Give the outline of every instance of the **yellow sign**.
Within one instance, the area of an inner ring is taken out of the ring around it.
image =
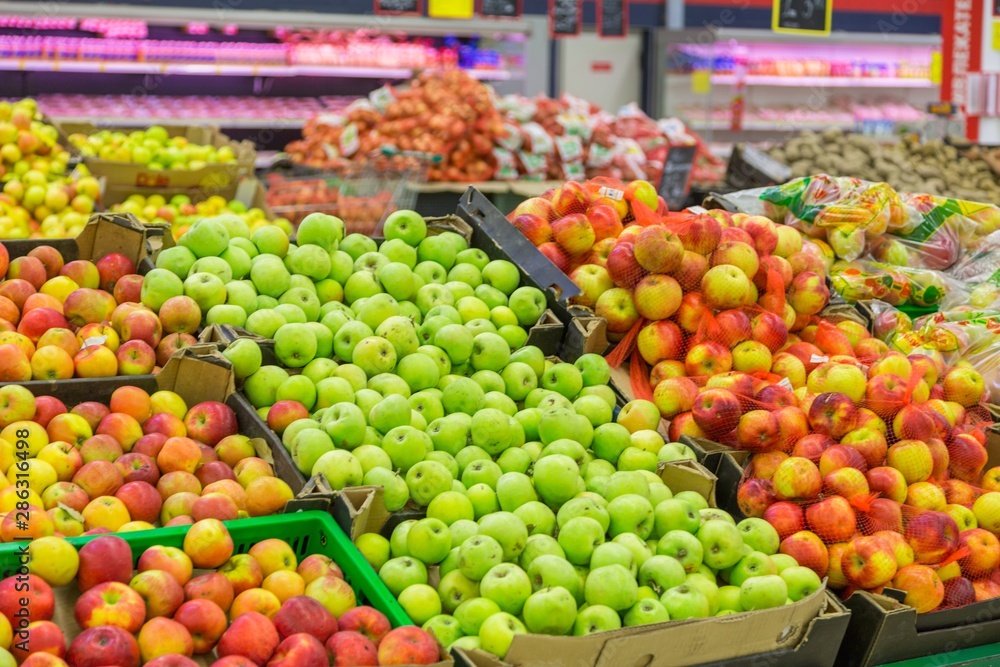
[[[709,71],[699,69],[692,72],[691,87],[692,92],[696,94],[708,94],[711,90],[711,76]]]
[[[453,19],[471,19],[474,15],[474,0],[430,0],[428,7],[428,16],[432,18]]]
[[[930,78],[932,84],[939,85],[942,83],[943,63],[943,57],[941,51],[936,50],[931,53]]]
[[[992,24],[992,49],[1000,51],[1000,21],[994,20]]]
[[[773,0],[772,9],[772,28],[773,32],[817,36],[827,36],[831,33],[833,0]]]

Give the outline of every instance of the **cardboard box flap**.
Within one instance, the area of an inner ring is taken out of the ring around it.
[[[705,497],[711,507],[717,507],[715,490],[717,477],[705,467],[695,461],[687,460],[660,463],[657,472],[674,494],[683,491],[694,491]]]
[[[216,401],[227,398],[235,391],[235,378],[230,361],[219,352],[215,345],[207,344],[199,344],[190,346],[177,351],[165,365],[156,377],[158,386],[162,390],[174,391],[186,397],[189,407],[204,401]]]
[[[438,233],[448,231],[457,233],[463,237],[467,243],[471,243],[473,228],[458,216],[453,214],[443,216],[425,217],[429,234]]]
[[[580,637],[558,637],[528,634],[516,635],[505,658],[501,661],[480,651],[468,652],[478,667],[499,667],[503,665],[568,667],[582,665],[597,667],[645,666],[656,667],[685,667],[793,648],[802,640],[813,620],[825,610],[827,604],[826,591],[824,587],[793,604],[770,609],[705,619],[692,619],[645,626],[638,626]]]
[[[120,214],[101,213],[92,215],[88,223],[75,240],[79,250],[79,256],[91,258],[95,261],[109,254],[120,253],[126,256],[137,266],[147,255],[145,226],[130,214]]]
[[[334,507],[336,517],[338,509],[346,513],[350,530],[345,529],[350,535],[353,541],[365,533],[378,533],[387,519],[389,514],[385,507],[383,499],[384,488],[380,486],[347,487],[341,491],[338,500]]]

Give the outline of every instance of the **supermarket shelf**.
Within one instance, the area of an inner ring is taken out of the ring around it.
[[[805,122],[755,121],[745,121],[739,131],[782,131],[797,132],[807,130],[821,130],[831,128],[851,130],[858,125],[855,123]],[[688,126],[696,131],[715,130],[730,131],[730,122],[725,120],[716,121],[691,121]]]
[[[158,118],[154,117],[150,118],[128,118],[116,117],[110,124],[116,127],[147,127],[151,125],[168,125],[180,123],[187,125],[204,125],[235,129],[256,129],[260,128],[276,130],[301,129],[308,119],[242,118],[231,119],[223,117],[189,118],[184,117]],[[108,124],[108,118],[104,116],[62,116],[54,115],[57,121],[65,123],[91,123],[98,127],[104,124]]]
[[[928,79],[907,78],[869,77],[843,77],[797,76],[747,75],[743,80],[748,85],[800,87],[863,87],[886,88],[932,88],[937,86]],[[722,85],[736,85],[737,79],[736,75],[713,75],[711,79],[713,84]]]
[[[237,1],[218,6],[206,2],[203,7],[166,7],[144,3],[132,5],[120,3],[78,2],[52,2],[45,5],[43,14],[50,19],[55,17],[133,19],[142,20],[151,25],[182,25],[192,22],[204,22],[214,27],[234,23],[246,29],[273,30],[275,26],[311,29],[334,28],[355,28],[370,29],[375,26],[383,30],[423,35],[528,34],[532,34],[532,22],[528,20],[506,20],[476,19],[459,21],[406,16],[372,16],[370,6],[366,13],[339,13],[243,9]],[[0,14],[9,14],[35,16],[39,11],[39,3],[34,1],[0,1]]]
[[[0,60],[0,70],[94,73],[188,75],[293,77],[302,76],[379,79],[409,79],[417,70],[410,68],[364,67],[317,65],[268,65],[157,63],[126,61],[20,59],[8,57]],[[466,70],[472,77],[482,80],[510,80],[524,77],[524,73],[501,70]]]

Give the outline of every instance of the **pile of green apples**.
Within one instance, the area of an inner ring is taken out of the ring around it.
[[[100,130],[90,135],[75,133],[68,137],[69,142],[87,157],[141,164],[152,170],[174,169],[179,170],[197,170],[209,164],[222,163],[236,163],[237,157],[232,147],[228,145],[218,146],[193,144],[184,136],[170,136],[168,130],[161,126],[154,125],[144,129],[136,130],[128,133],[110,130]]]

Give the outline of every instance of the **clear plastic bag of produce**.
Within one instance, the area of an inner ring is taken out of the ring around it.
[[[893,306],[908,305],[922,307],[936,306],[949,294],[956,295],[968,293],[966,285],[947,276],[941,272],[923,269],[914,269],[869,261],[836,262],[831,270],[831,278],[835,289],[849,302],[877,299]]]

